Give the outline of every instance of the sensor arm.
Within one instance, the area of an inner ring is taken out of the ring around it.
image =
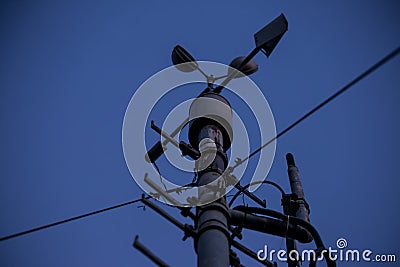
[[[270,55],[288,28],[288,23],[284,15],[282,14],[279,16],[254,35],[255,40],[256,44],[256,48],[245,58],[237,68],[235,68],[233,72],[214,90],[216,93],[220,93],[225,86],[234,78],[244,65],[248,63],[259,51],[263,49],[268,58],[269,54]]]
[[[239,68],[234,68],[233,72],[229,75],[227,77],[219,86],[214,89],[214,92],[218,94],[221,93],[222,89],[240,72],[240,69],[248,63],[261,49],[261,47],[256,47],[251,51],[249,55],[246,56],[246,57],[241,63],[238,67]]]
[[[189,144],[188,144],[183,141],[179,142],[177,141],[154,124],[154,121],[151,121],[151,128],[154,130],[175,146],[181,150],[183,156],[189,155],[192,159],[196,160],[200,158],[200,152]]]
[[[165,149],[166,149],[166,145],[171,141],[169,139],[165,139],[161,144],[161,141],[157,142],[150,150],[149,149],[145,156],[145,160],[150,163],[153,162],[154,162],[163,154]],[[189,120],[188,116],[170,135],[171,138],[175,137],[180,131],[188,122]]]

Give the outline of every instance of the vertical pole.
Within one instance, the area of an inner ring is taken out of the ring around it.
[[[199,267],[229,267],[229,234],[228,227],[229,211],[226,204],[226,198],[224,196],[209,204],[197,208],[197,216],[198,238],[197,242],[198,262]],[[198,185],[200,186],[208,184],[217,179],[221,174],[218,170],[224,171],[226,167],[221,153],[217,153],[215,158],[210,167],[204,170],[199,176]],[[203,127],[199,135],[199,140],[216,140],[216,146],[222,148],[222,144],[217,142],[222,141],[222,135],[220,129],[213,125],[208,125]],[[199,198],[204,202],[208,198],[215,198],[215,194],[225,194],[225,186],[223,183],[218,189],[219,193],[211,189],[207,189],[199,191]],[[207,151],[201,151],[203,155]]]
[[[198,255],[197,262],[197,267],[227,267],[231,264],[229,255],[230,247],[229,221],[230,215],[225,196],[226,186],[225,181],[221,176],[227,167],[227,161],[226,148],[230,146],[230,140],[226,140],[226,129],[212,119],[199,118],[196,122],[192,123],[189,130],[189,139],[192,145],[198,147],[201,154],[200,159],[195,163],[198,170],[198,187],[207,185],[221,177],[218,181],[211,186],[199,188],[199,199],[200,203],[209,203],[204,205],[198,206],[196,214],[197,238],[195,242],[195,247]],[[217,105],[226,106],[227,101],[223,97],[213,93],[209,93],[205,96],[220,100],[217,102],[211,100],[213,107],[207,103],[203,105],[201,101],[191,106],[192,111],[203,113],[203,109],[207,110],[218,109]],[[196,144],[192,135],[196,135]]]
[[[286,156],[287,163],[288,167],[288,172],[290,183],[291,190],[293,194],[295,194],[300,201],[298,202],[299,204],[297,211],[295,215],[299,218],[305,221],[310,222],[309,213],[309,209],[305,201],[305,198],[303,189],[302,184],[300,178],[300,174],[298,168],[296,167],[293,155],[289,152]]]
[[[294,158],[292,154],[288,153],[286,157],[288,169],[288,173],[290,184],[292,194],[296,196],[296,199],[291,199],[291,201],[297,201],[298,207],[294,214],[288,214],[309,222],[309,210],[307,206],[305,201],[303,188],[301,183],[299,170],[295,164]],[[297,244],[295,240],[290,238],[286,238],[287,254],[294,250],[297,251]],[[288,267],[292,267],[301,266],[301,261],[294,260],[288,257]]]

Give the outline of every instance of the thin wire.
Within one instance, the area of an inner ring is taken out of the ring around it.
[[[396,49],[387,55],[365,71],[335,93],[315,107],[293,123],[286,128],[273,138],[257,149],[250,154],[244,159],[239,159],[234,166],[229,169],[232,171],[243,163],[248,160],[277,139],[281,137],[310,116],[317,111],[327,104],[346,91],[363,79],[392,59],[400,53],[400,47],[397,47]]]
[[[0,238],[0,242],[3,241],[11,239],[24,235],[28,234],[42,230],[59,225],[80,219],[104,212],[115,209],[132,204],[136,203],[142,200],[142,198],[138,199],[123,203],[113,206],[102,209],[84,214],[66,219],[56,222],[45,225],[27,230],[22,232],[17,233],[3,237]],[[145,198],[150,198],[150,195]]]
[[[237,167],[252,157],[275,140],[282,136],[314,113],[350,88],[354,85],[386,63],[391,59],[395,57],[400,51],[400,47],[397,48],[375,64],[353,80],[337,92],[321,103],[310,111],[304,115],[281,132],[275,137],[254,151],[244,159],[237,162],[231,169],[233,171]],[[31,233],[46,229],[55,226],[60,225],[72,221],[87,217],[107,211],[118,208],[135,203],[141,201],[141,199],[137,199],[132,201],[127,202],[103,209],[91,212],[85,214],[70,218],[60,221],[45,225],[35,228],[0,238],[0,242]],[[150,198],[149,196],[145,198]]]

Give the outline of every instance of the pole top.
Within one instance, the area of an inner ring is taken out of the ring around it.
[[[286,154],[286,159],[288,167],[291,166],[296,166],[295,163],[293,154],[289,153]]]

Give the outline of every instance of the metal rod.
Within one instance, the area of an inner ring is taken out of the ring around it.
[[[179,143],[171,136],[166,133],[153,123],[155,122],[153,121],[151,121],[151,128],[156,131],[156,132],[162,136],[171,143],[175,146],[179,148]]]
[[[166,138],[161,144],[161,141],[158,142],[150,149],[148,151],[145,155],[145,160],[150,163],[151,162],[153,162],[161,156],[166,148],[166,146],[169,142],[168,138],[167,140]],[[175,137],[180,131],[188,122],[189,121],[189,117],[187,117],[170,135],[171,138]]]
[[[240,69],[241,68],[251,60],[261,49],[262,48],[255,47],[250,53],[250,54],[246,56],[246,57],[241,63],[236,70],[235,67],[233,71],[217,88],[214,89],[215,94],[216,93],[220,93],[227,84],[239,73]]]
[[[290,252],[293,251],[298,251],[297,244],[295,240],[293,238],[286,236],[286,245],[287,255],[291,255]],[[293,260],[292,257],[288,257],[287,262],[288,267],[294,267],[298,266],[301,267],[301,261]]]
[[[188,122],[189,121],[189,117],[188,117],[170,134],[171,137],[175,137]],[[164,140],[162,144],[165,146],[167,143],[168,145],[168,140]]]
[[[309,214],[309,210],[305,200],[304,192],[302,184],[300,178],[300,174],[298,168],[296,167],[293,155],[289,152],[286,156],[287,163],[288,167],[288,173],[290,184],[291,189],[293,194],[296,194],[297,198],[302,201],[298,203],[299,205],[296,213],[295,216],[308,222],[310,222]]]
[[[156,264],[161,267],[168,267],[170,266],[158,257],[146,247],[141,243],[140,243],[138,239],[139,237],[140,236],[136,235],[134,240],[133,247],[140,251],[152,261]]]
[[[178,193],[179,195],[180,191],[187,190],[188,190],[194,187],[192,187],[188,185],[186,186],[177,186],[177,187],[166,190],[164,190],[162,191],[169,194],[170,193]],[[150,192],[151,197],[156,198],[158,198],[160,195],[160,193],[156,193]]]
[[[243,193],[254,201],[261,206],[265,208],[266,206],[266,200],[262,200],[247,190],[247,188],[242,187],[238,182],[235,186],[240,192],[244,192]],[[232,203],[232,200],[231,201]]]
[[[167,200],[172,204],[175,206],[182,206],[182,203],[179,202],[168,194],[167,192],[160,187],[149,178],[148,179],[148,175],[146,172],[144,179],[145,182]]]
[[[186,229],[185,225],[180,222],[173,217],[167,213],[162,209],[153,203],[149,200],[143,197],[142,196],[142,200],[141,200],[144,204],[152,209],[158,213],[163,217],[173,224],[179,228],[183,231],[187,230]]]
[[[197,65],[197,70],[207,79],[209,79],[209,75],[208,75],[201,69],[199,65]]]
[[[286,157],[288,168],[288,173],[291,189],[292,194],[298,195],[293,189],[293,183],[296,182],[300,183],[300,188],[301,186],[300,179],[298,171],[294,163],[294,159],[292,155],[293,154],[288,153],[287,155],[286,153]],[[296,241],[288,236],[286,238],[286,246],[287,254],[288,254],[292,251],[298,251],[297,245]],[[297,211],[293,211],[293,207],[294,203],[291,201],[295,201],[290,198],[289,203],[286,203],[287,207],[284,207],[284,211],[285,215],[296,216]],[[290,267],[294,267],[301,266],[301,261],[296,260],[289,257],[287,262],[287,266]],[[301,191],[302,193],[302,189],[301,187]],[[295,190],[298,191],[300,190]]]

